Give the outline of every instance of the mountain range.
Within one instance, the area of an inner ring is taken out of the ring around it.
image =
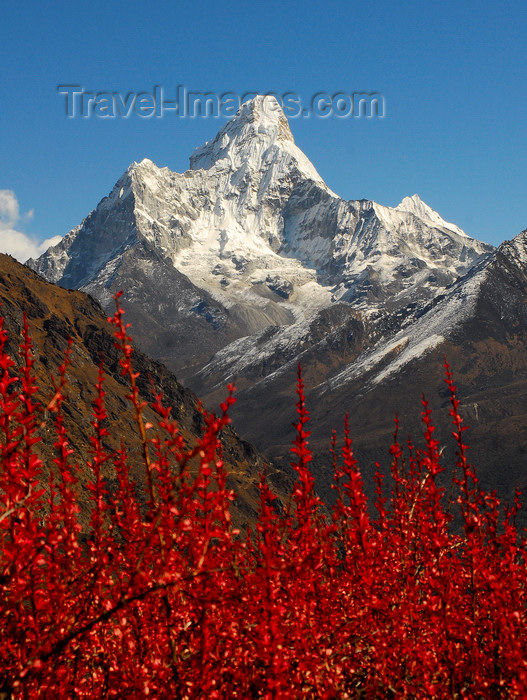
[[[402,429],[418,430],[421,390],[442,414],[441,440],[448,441],[448,417],[441,375],[444,353],[451,363],[472,429],[473,454],[486,485],[497,486],[509,498],[516,483],[523,484],[527,450],[527,231],[496,249],[471,237],[442,217],[414,194],[392,209],[368,200],[343,200],[332,192],[294,141],[287,119],[273,97],[256,97],[244,105],[216,136],[192,153],[189,170],[180,175],[146,160],[132,164],[96,208],[55,246],[27,264],[49,281],[93,295],[109,311],[113,294],[120,289],[136,341],[143,351],[164,364],[211,406],[223,395],[225,384],[235,378],[240,393],[233,416],[240,432],[274,458],[286,462],[294,410],[294,383],[298,362],[303,366],[313,424],[312,442],[321,491],[328,491],[324,457],[332,427],[339,427],[342,413],[349,412],[357,449],[365,465],[371,465],[389,442],[395,412],[400,413]]]

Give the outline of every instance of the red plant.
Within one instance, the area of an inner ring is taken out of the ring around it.
[[[41,463],[36,452],[41,407],[36,402],[31,340],[25,323],[19,373],[5,350],[7,336],[0,322],[0,695],[14,697],[327,698],[378,697],[525,697],[527,693],[526,544],[514,525],[519,502],[501,518],[498,499],[480,491],[462,439],[464,429],[450,369],[446,366],[459,474],[454,484],[464,528],[453,528],[449,498],[437,480],[443,470],[430,409],[423,398],[424,449],[416,450],[410,442],[406,454],[399,443],[397,424],[392,446],[391,495],[383,496],[380,472],[375,509],[369,509],[346,418],[341,456],[332,440],[337,500],[331,515],[315,494],[303,383],[299,370],[296,435],[291,454],[298,477],[287,508],[283,508],[262,475],[260,483],[260,510],[254,533],[243,536],[230,521],[234,494],[227,489],[220,439],[233,399],[231,386],[219,417],[203,411],[204,430],[196,445],[187,447],[161,396],[154,403],[159,425],[147,425],[132,366],[132,349],[118,296],[113,322],[143,450],[147,503],[138,502],[125,447],[109,452],[104,439],[109,432],[102,368],[95,389],[91,444],[85,463],[91,471],[89,523],[81,528],[76,494],[80,469],[72,460],[63,411],[69,353],[60,369],[54,395],[46,408],[55,415],[55,458],[53,467]],[[117,488],[109,493],[102,473],[111,463]]]

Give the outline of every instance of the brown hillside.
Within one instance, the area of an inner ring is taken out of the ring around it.
[[[140,495],[144,487],[141,447],[131,406],[126,398],[129,388],[121,373],[119,350],[115,348],[112,328],[97,301],[82,292],[65,290],[47,282],[37,274],[9,256],[0,254],[0,313],[4,318],[4,326],[9,334],[8,350],[17,363],[24,311],[27,315],[34,346],[35,370],[39,386],[38,397],[45,406],[53,394],[53,377],[62,361],[70,337],[74,343],[68,372],[67,400],[64,407],[69,438],[74,453],[71,459],[79,464],[83,485],[91,478],[86,462],[89,451],[90,421],[99,364],[102,359],[105,375],[106,407],[108,414],[108,448],[118,448],[122,441],[129,452],[133,463],[133,473]],[[164,394],[166,404],[172,406],[172,417],[176,419],[188,445],[194,445],[203,423],[196,396],[182,386],[164,366],[136,350],[133,356],[133,368],[140,373],[138,384],[143,398],[152,401],[154,392]],[[250,444],[244,441],[229,427],[223,434],[224,457],[229,475],[229,485],[239,495],[235,504],[236,518],[240,523],[252,522],[258,498],[257,485],[260,471],[264,469],[264,459]],[[38,449],[48,470],[54,457],[54,427],[52,414],[42,413],[42,439]],[[268,467],[269,478],[280,486],[281,477],[272,467]],[[156,415],[147,407],[144,419],[156,424]],[[109,466],[106,475],[111,487],[113,470]],[[80,492],[79,500],[84,503],[84,495]]]

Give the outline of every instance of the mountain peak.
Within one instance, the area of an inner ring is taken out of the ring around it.
[[[454,224],[448,222],[443,219],[438,212],[433,209],[420,198],[418,194],[404,197],[402,201],[395,207],[396,210],[413,214],[425,221],[434,225],[449,229],[462,236],[467,238],[467,234]]]
[[[157,167],[151,159],[147,158],[143,158],[142,160],[138,162],[134,161],[134,162],[131,167],[137,167],[146,168]]]
[[[429,218],[430,213],[438,214],[434,210],[421,199],[417,193],[413,195],[404,197],[403,199],[395,208],[401,211],[408,211],[424,218]]]
[[[277,135],[279,139],[294,142],[293,136],[290,129],[287,119],[277,99],[272,96],[258,95],[253,98],[243,103],[235,116],[230,122],[232,131],[238,130],[247,124],[256,124],[259,133],[265,132],[266,129],[273,130],[278,130]]]
[[[248,164],[259,171],[264,161],[275,161],[277,153],[282,153],[289,164],[293,159],[304,176],[322,184],[322,180],[314,167],[300,149],[296,146],[286,117],[275,97],[258,95],[243,104],[233,118],[224,125],[213,139],[194,150],[190,160],[191,170],[203,169],[207,170],[218,164],[225,165],[236,170]]]
[[[520,268],[527,268],[527,229],[522,231],[511,240],[505,241],[499,246],[498,253],[504,256],[516,264]]]

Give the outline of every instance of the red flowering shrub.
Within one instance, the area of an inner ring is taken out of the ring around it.
[[[131,346],[119,305],[113,322],[141,438],[148,491],[146,506],[136,499],[125,448],[110,454],[105,447],[106,422],[102,371],[96,388],[89,466],[94,476],[90,485],[91,516],[87,532],[81,532],[76,499],[76,473],[62,417],[68,356],[48,409],[55,411],[55,467],[45,469],[34,450],[39,437],[31,343],[26,327],[20,372],[5,351],[6,333],[0,328],[0,695],[17,698],[128,697],[204,698],[506,697],[527,695],[526,545],[513,524],[518,503],[501,518],[497,498],[481,492],[467,459],[454,384],[446,366],[459,467],[454,504],[460,508],[463,530],[451,527],[451,500],[437,482],[442,468],[429,408],[423,399],[424,451],[409,446],[406,459],[396,434],[392,447],[391,496],[384,498],[379,475],[376,511],[369,510],[346,422],[341,456],[332,443],[338,501],[330,517],[313,491],[303,384],[299,375],[294,467],[298,477],[287,508],[280,508],[263,477],[260,486],[260,512],[255,531],[243,536],[231,523],[230,507],[235,494],[227,490],[219,436],[228,419],[232,388],[219,417],[205,413],[205,426],[197,447],[187,448],[160,396],[155,406],[159,416],[158,434],[145,424],[131,363]],[[100,471],[110,461],[119,486],[110,494]],[[197,472],[188,465],[198,459]]]

